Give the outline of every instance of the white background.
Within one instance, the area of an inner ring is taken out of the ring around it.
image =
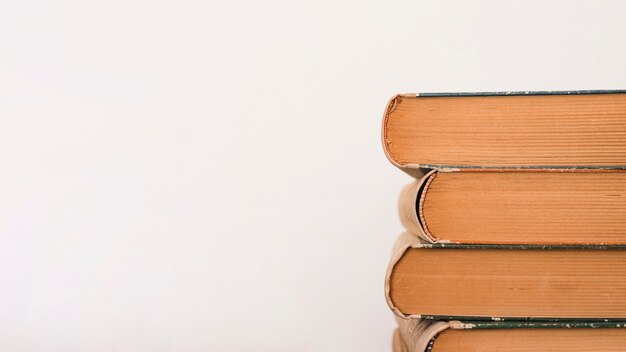
[[[383,278],[391,246],[401,229],[396,212],[397,194],[410,179],[385,160],[380,141],[381,116],[388,97],[400,92],[591,89],[626,89],[626,3],[603,1],[492,1],[469,2],[415,1],[160,1],[146,0],[78,1],[14,1],[3,4],[0,16],[0,350],[11,351],[388,351],[395,322],[383,299]]]

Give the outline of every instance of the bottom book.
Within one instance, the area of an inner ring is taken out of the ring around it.
[[[626,322],[616,321],[590,322],[503,322],[481,321],[472,322],[427,320],[423,319],[407,319],[397,318],[399,327],[394,331],[393,340],[393,352],[496,352],[564,351],[587,352],[626,351]]]

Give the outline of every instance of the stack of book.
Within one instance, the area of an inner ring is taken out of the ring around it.
[[[626,91],[570,91],[566,92],[525,92],[398,95],[391,99],[384,113],[383,143],[386,154],[392,163],[416,179],[401,192],[399,207],[401,220],[407,231],[396,240],[385,283],[385,294],[389,307],[397,315],[398,327],[393,336],[393,351],[442,351],[626,351]]]

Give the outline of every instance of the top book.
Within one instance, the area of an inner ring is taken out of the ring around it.
[[[606,91],[520,92],[476,93],[437,93],[397,95],[390,100],[385,111],[383,126],[383,143],[385,152],[392,163],[412,174],[414,169],[426,168],[443,169],[626,169],[626,90]]]

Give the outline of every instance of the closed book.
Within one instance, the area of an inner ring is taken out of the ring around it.
[[[590,352],[623,351],[626,347],[626,330],[624,321],[610,322],[508,322],[462,321],[443,321],[419,319],[398,319],[398,329],[393,334],[393,352],[533,352],[537,351],[552,352]]]
[[[537,244],[555,245],[584,244],[626,244],[626,170],[583,170],[548,172],[542,171],[503,171],[447,172],[432,170],[404,188],[401,193],[399,203],[400,220],[408,231],[431,243]]]
[[[413,175],[421,168],[458,170],[471,169],[624,169],[626,164],[626,90],[609,91],[523,92],[406,94],[393,97],[388,104],[384,114],[382,136],[385,153],[393,164]]]
[[[589,246],[585,245],[569,246],[460,244],[436,244],[426,243],[418,237],[406,232],[397,241],[386,275],[385,292],[387,303],[394,313],[403,317],[451,319],[546,320],[626,320],[626,246]]]

